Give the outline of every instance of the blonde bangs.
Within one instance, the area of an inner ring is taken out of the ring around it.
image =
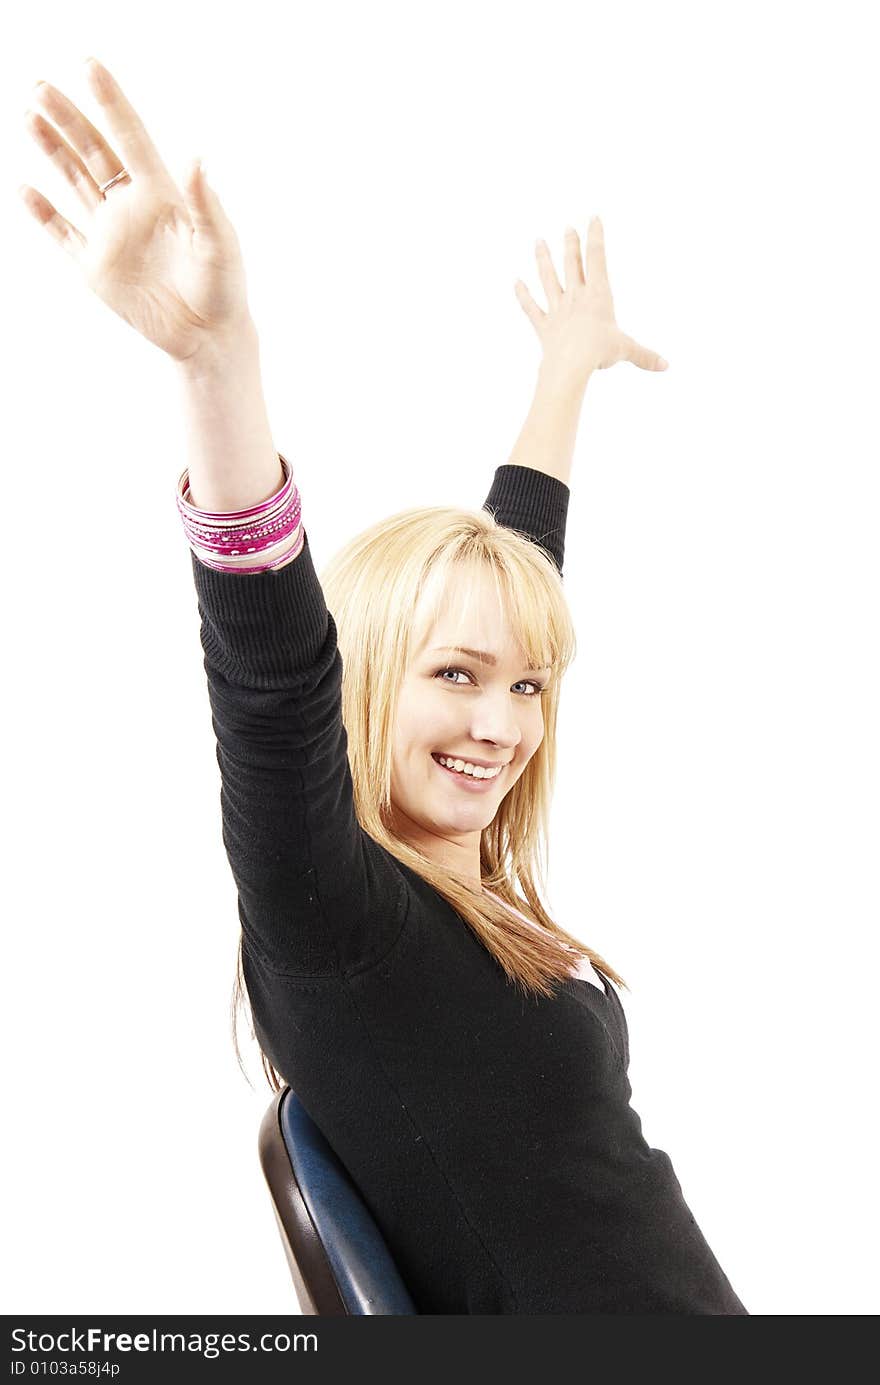
[[[491,576],[501,620],[507,625],[531,669],[551,668],[551,681],[558,683],[576,655],[576,637],[558,573],[527,539],[528,548],[523,552],[521,539],[511,544],[506,541],[510,532],[489,519],[490,530],[463,534],[431,555],[416,600],[407,651],[408,665],[422,646],[444,610],[453,628],[466,628],[480,576]]]

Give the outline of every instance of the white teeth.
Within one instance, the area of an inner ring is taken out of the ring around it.
[[[453,761],[439,754],[438,761],[443,765],[460,773],[468,774],[477,779],[488,779],[496,777],[504,766],[499,766],[492,769],[485,769],[459,759]]]

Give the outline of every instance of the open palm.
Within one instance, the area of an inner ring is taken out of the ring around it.
[[[80,200],[89,217],[85,233],[72,224],[38,190],[25,186],[21,194],[34,217],[79,265],[90,288],[137,331],[178,361],[192,357],[207,340],[235,330],[248,316],[246,281],[237,235],[197,162],[192,165],[183,191],[176,185],[139,117],[108,70],[92,60],[87,77],[120,153],[61,91],[43,82],[33,93],[54,124],[35,112],[27,114],[30,132]],[[101,187],[124,169],[128,176],[102,194]]]
[[[593,217],[588,228],[585,272],[576,228],[566,228],[564,252],[565,288],[559,283],[546,241],[537,241],[536,252],[539,274],[549,304],[546,312],[539,307],[522,281],[517,279],[515,288],[520,304],[534,327],[542,346],[544,361],[575,379],[586,378],[594,370],[607,368],[624,359],[643,369],[659,371],[667,368],[668,363],[654,351],[640,344],[620,329],[617,323],[607,270],[603,228],[599,217]]]

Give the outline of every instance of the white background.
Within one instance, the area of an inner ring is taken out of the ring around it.
[[[695,1218],[751,1314],[876,1314],[876,1006],[879,740],[877,68],[866,6],[533,3],[165,5],[139,9],[85,2],[21,10],[1,56],[5,398],[3,649],[4,1248],[6,1313],[265,1313],[298,1311],[257,1156],[257,1127],[271,1096],[243,1026],[251,1089],[235,1063],[228,1018],[239,918],[221,836],[219,785],[188,550],[173,498],[186,459],[172,363],[106,308],[16,195],[19,183],[35,185],[87,234],[88,215],[24,129],[33,82],[50,80],[101,124],[81,63],[93,52],[119,79],[177,178],[199,153],[242,241],[276,447],[292,460],[317,567],[367,523],[414,504],[480,505],[515,441],[530,401],[541,348],[512,287],[522,277],[543,307],[533,241],[546,238],[561,276],[563,227],[601,215],[619,325],[671,363],[662,375],[621,364],[589,381],[572,477],[565,574],[580,650],[564,696],[548,905],[627,977],[633,1097],[648,1142],[669,1152]]]

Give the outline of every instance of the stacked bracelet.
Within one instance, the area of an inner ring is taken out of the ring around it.
[[[189,470],[183,470],[177,485],[177,506],[192,550],[201,562],[215,570],[257,573],[270,570],[289,560],[301,550],[305,535],[302,528],[300,495],[287,460],[279,453],[285,480],[279,491],[262,504],[238,512],[216,513],[197,509],[189,501]],[[258,553],[265,560],[254,566],[248,559]]]

